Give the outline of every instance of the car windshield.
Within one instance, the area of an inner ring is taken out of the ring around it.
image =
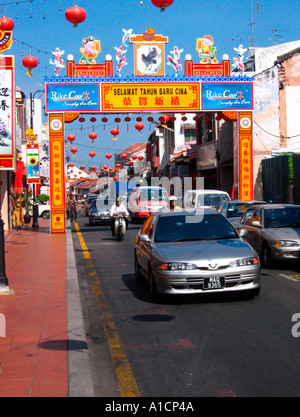
[[[114,202],[112,199],[104,198],[96,198],[92,203],[91,207],[94,208],[101,209],[105,209],[110,210],[110,209]]]
[[[166,191],[163,189],[142,189],[140,195],[140,201],[167,201],[168,199]]]
[[[290,207],[291,208],[273,209],[266,209],[264,212],[264,222],[265,228],[296,227],[300,227],[300,208]]]
[[[190,241],[197,240],[207,240],[224,239],[237,238],[238,236],[235,230],[224,216],[218,213],[214,214],[194,215],[180,215],[164,216],[160,217],[156,228],[154,241],[158,243],[163,242]]]
[[[243,202],[239,203],[229,203],[228,206],[227,216],[228,218],[237,217],[242,217],[243,215],[246,211],[251,205],[250,203],[246,203]]]
[[[222,195],[223,194],[207,194],[203,195],[200,195],[198,196],[197,207],[205,206],[217,208],[222,201],[227,201],[229,200],[226,194]]]

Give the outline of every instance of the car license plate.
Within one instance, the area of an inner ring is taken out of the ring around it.
[[[203,283],[203,289],[207,290],[214,289],[221,289],[225,287],[225,277],[211,277],[209,278],[204,278]]]
[[[105,219],[109,219],[109,216],[102,216],[102,219],[107,220]]]

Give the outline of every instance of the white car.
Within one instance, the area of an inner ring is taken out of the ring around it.
[[[211,208],[216,209],[222,201],[230,201],[230,197],[228,193],[220,190],[200,189],[202,190],[190,190],[185,193],[184,200],[184,208],[189,209],[196,209],[202,207],[207,208]]]
[[[47,204],[43,204],[37,201],[38,207],[38,211],[39,217],[41,217],[45,219],[49,219],[50,217],[50,206],[47,202]]]

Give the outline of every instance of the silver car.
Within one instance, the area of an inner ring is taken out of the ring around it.
[[[300,260],[300,205],[268,204],[264,205],[256,205],[249,208],[242,218],[237,228],[247,228],[248,232],[245,236],[245,240],[255,249],[261,258],[262,267],[271,267],[275,260]]]
[[[185,211],[181,212],[155,213],[148,218],[141,228],[136,238],[134,250],[135,254],[135,274],[138,281],[145,275],[148,282],[151,295],[154,299],[157,293],[172,294],[187,294],[241,291],[247,291],[257,296],[260,290],[260,280],[261,268],[258,256],[254,249],[243,240],[242,236],[245,231],[241,231],[241,237],[227,219],[221,214],[212,209],[204,209],[203,213]]]
[[[263,201],[255,201],[255,200],[244,202],[246,201],[236,200],[225,201],[221,202],[217,208],[216,210],[223,214],[230,222],[232,225],[236,227],[240,221],[242,217],[248,208],[255,204],[265,204],[265,202]]]
[[[109,197],[105,197],[97,196],[99,197],[93,200],[89,209],[89,225],[91,226],[95,224],[95,223],[106,224],[110,224],[110,219],[109,214],[112,204],[113,206],[114,200],[112,199],[107,198]]]

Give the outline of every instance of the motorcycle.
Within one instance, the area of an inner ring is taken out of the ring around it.
[[[113,216],[115,220],[114,223],[114,234],[117,239],[117,240],[121,241],[122,239],[126,237],[126,230],[127,232],[126,221],[127,215],[124,213],[117,213]]]

